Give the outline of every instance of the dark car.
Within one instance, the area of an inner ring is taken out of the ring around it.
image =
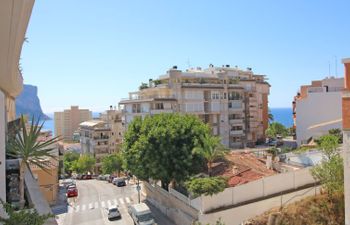
[[[92,175],[91,174],[87,174],[86,176],[85,174],[85,179],[92,179]]]
[[[119,187],[126,186],[126,184],[125,180],[121,180],[116,182],[116,186]]]

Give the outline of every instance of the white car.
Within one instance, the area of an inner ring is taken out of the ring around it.
[[[118,206],[113,206],[109,208],[108,211],[108,219],[111,220],[117,219],[121,219],[121,214],[117,207]]]

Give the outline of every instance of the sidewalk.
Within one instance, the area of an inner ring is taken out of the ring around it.
[[[59,188],[58,193],[57,200],[55,204],[56,205],[51,206],[51,208],[52,212],[56,215],[62,214],[67,212],[68,208],[66,195],[66,191],[63,185],[60,185]]]

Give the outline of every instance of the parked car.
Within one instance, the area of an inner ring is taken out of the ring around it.
[[[125,180],[120,180],[116,182],[116,186],[119,187],[127,186],[126,185],[126,184]]]
[[[67,191],[69,188],[77,188],[76,184],[74,183],[70,184],[66,187]]]
[[[117,219],[121,219],[121,214],[117,207],[115,206],[113,206],[109,208],[108,211],[108,219],[111,220]]]
[[[110,175],[108,178],[108,182],[111,183],[112,183],[112,182],[114,178],[114,176]]]
[[[140,203],[138,204],[132,205],[128,207],[128,212],[132,218],[134,222],[134,224],[139,225],[156,225],[155,221],[149,208],[145,203]]]
[[[92,175],[90,174],[86,174],[85,177],[85,179],[92,179]]]
[[[67,196],[68,198],[73,197],[77,197],[78,195],[78,189],[75,187],[70,187],[72,188],[68,188],[67,192]]]
[[[97,178],[97,180],[103,180],[104,176],[102,175],[98,175]]]
[[[115,177],[112,182],[113,184],[118,186],[118,183],[120,183],[120,185],[125,186],[126,185],[125,181],[125,178],[121,177]],[[123,181],[124,183],[125,185],[123,185]]]
[[[105,174],[107,175],[103,175],[103,180],[108,180],[110,176],[109,174]]]
[[[70,185],[75,184],[75,181],[71,179],[66,179],[62,181],[62,185],[66,188]]]

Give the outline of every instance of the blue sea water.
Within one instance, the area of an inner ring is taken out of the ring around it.
[[[272,113],[274,117],[274,121],[282,124],[287,127],[289,127],[293,126],[292,111],[293,113],[292,108],[270,108],[271,112]]]

